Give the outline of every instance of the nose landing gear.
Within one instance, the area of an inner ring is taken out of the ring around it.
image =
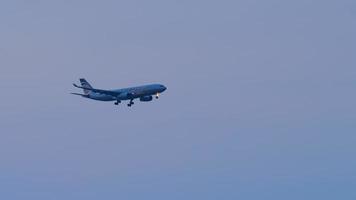
[[[160,94],[158,92],[155,96],[156,99],[158,99]]]

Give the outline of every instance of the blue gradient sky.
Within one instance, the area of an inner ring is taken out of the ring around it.
[[[356,90],[356,1],[301,0],[297,1],[273,0],[219,1],[187,0],[175,1],[160,0],[144,1],[8,1],[0,1],[0,98],[0,199],[13,200],[28,199],[39,200],[154,199],[159,200],[214,199],[356,199]],[[150,83],[161,83],[169,87],[160,100],[149,103],[137,103],[131,109],[124,105],[116,107],[111,103],[95,102],[69,95],[70,92],[79,92],[70,84],[85,76],[94,86],[101,88],[117,88]]]

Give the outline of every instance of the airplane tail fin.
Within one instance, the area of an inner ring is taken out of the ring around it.
[[[80,81],[82,87],[87,88],[94,88],[83,78],[81,78]],[[83,89],[85,95],[88,95],[91,91],[86,89]]]

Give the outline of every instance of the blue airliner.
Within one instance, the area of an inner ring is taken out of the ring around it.
[[[159,84],[153,84],[135,87],[119,89],[115,90],[111,90],[95,89],[83,78],[80,79],[81,86],[73,84],[75,87],[83,89],[84,94],[74,93],[70,93],[72,94],[81,96],[87,98],[100,101],[115,101],[115,105],[118,105],[122,101],[127,100],[131,101],[127,104],[130,108],[134,104],[133,100],[138,99],[143,102],[147,102],[152,101],[154,95],[158,100],[160,93],[164,92],[167,88],[163,85]]]

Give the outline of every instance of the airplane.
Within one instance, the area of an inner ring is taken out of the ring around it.
[[[114,90],[95,89],[83,78],[80,79],[81,86],[79,86],[74,83],[73,85],[74,87],[83,89],[84,94],[76,93],[72,93],[70,94],[81,96],[85,98],[101,101],[115,101],[114,105],[119,105],[122,101],[127,100],[131,101],[126,105],[130,107],[134,104],[134,99],[138,99],[142,102],[148,102],[153,100],[153,95],[158,100],[160,93],[164,92],[167,88],[161,84],[154,84],[146,85],[135,87],[126,88]]]

